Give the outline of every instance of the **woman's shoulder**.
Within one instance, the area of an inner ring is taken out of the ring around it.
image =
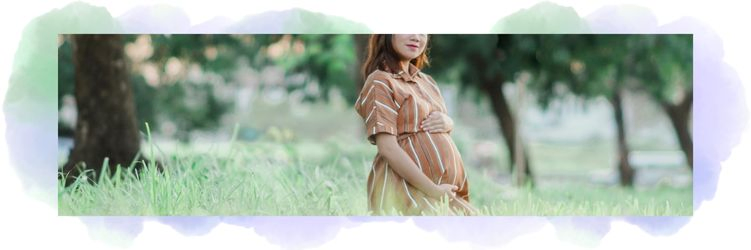
[[[432,84],[437,85],[437,83],[433,78],[433,77],[428,74],[421,71],[417,73],[423,77],[421,78],[423,78],[427,80],[428,80],[428,82]]]
[[[365,84],[374,83],[378,83],[385,84],[390,88],[392,87],[393,83],[394,76],[390,73],[382,70],[376,69],[376,70],[372,72],[367,76]]]
[[[419,72],[419,73],[424,80],[437,91],[440,93],[440,90],[437,83],[433,78],[433,77],[428,74],[423,72]]]
[[[379,69],[376,69],[368,75],[367,80],[371,80],[369,81],[376,80],[390,80],[392,77],[393,79],[393,74],[390,73]]]

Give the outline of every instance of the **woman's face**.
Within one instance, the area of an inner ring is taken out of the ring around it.
[[[392,45],[397,53],[403,61],[409,61],[413,59],[418,57],[425,49],[427,42],[428,38],[427,34],[393,34],[392,37]]]

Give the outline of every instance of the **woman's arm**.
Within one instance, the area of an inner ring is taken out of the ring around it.
[[[420,171],[418,167],[411,159],[404,150],[401,149],[394,135],[383,133],[376,134],[376,143],[379,153],[386,158],[387,161],[394,171],[412,185],[416,187],[427,195],[434,198],[438,198],[442,197],[446,194],[453,198],[458,187],[456,185],[446,184],[436,185],[424,174]]]
[[[453,126],[454,124],[452,119],[445,113],[438,111],[432,111],[427,118],[422,121],[421,126],[422,129],[431,133],[438,133],[442,132],[449,133],[453,130]]]

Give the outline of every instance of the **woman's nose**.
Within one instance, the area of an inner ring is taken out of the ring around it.
[[[410,40],[412,41],[419,42],[423,40],[423,38],[427,38],[427,35],[423,34],[411,34],[410,36]]]

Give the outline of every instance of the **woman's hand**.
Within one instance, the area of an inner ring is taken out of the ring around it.
[[[425,131],[432,133],[450,132],[453,128],[453,120],[446,114],[442,112],[436,111],[432,111],[427,118],[423,120],[421,124],[421,128]]]
[[[431,198],[439,199],[447,195],[451,199],[455,198],[456,197],[456,193],[455,193],[458,189],[459,188],[455,185],[449,184],[441,184],[436,186],[436,188],[429,193],[428,194]]]

